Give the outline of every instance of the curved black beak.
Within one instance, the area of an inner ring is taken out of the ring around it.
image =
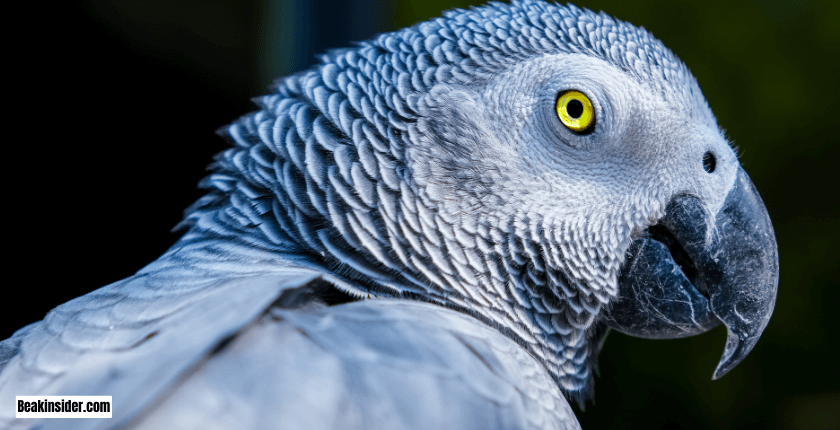
[[[728,328],[728,340],[712,379],[718,379],[740,362],[752,349],[768,323],[773,311],[777,292],[779,272],[777,244],[769,216],[761,199],[745,171],[740,166],[735,183],[717,214],[711,214],[699,198],[686,195],[675,196],[666,209],[666,216],[643,237],[633,241],[619,279],[619,297],[603,315],[604,324],[629,335],[648,338],[671,338],[691,336],[709,330],[722,322]]]

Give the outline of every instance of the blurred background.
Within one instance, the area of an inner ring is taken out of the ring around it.
[[[16,114],[7,114],[5,212],[10,218],[6,246],[14,254],[6,266],[0,340],[43,316],[56,305],[130,275],[162,254],[179,236],[168,231],[180,220],[182,210],[203,194],[195,187],[213,156],[227,146],[213,131],[255,108],[249,98],[265,93],[272,79],[314,65],[317,53],[438,16],[446,9],[471,6],[470,1],[392,0],[328,1],[126,0],[66,2],[61,6],[41,6],[27,15],[27,30],[7,40],[10,57],[5,93],[24,96],[11,99]],[[722,326],[702,336],[678,340],[642,340],[612,332],[601,356],[595,401],[576,413],[585,430],[608,428],[719,429],[753,428],[806,429],[836,428],[840,419],[840,372],[838,365],[840,314],[840,204],[838,156],[840,32],[840,2],[707,0],[702,2],[593,0],[574,3],[646,28],[673,50],[693,71],[719,121],[740,150],[741,160],[765,201],[777,232],[782,274],[775,313],[760,342],[746,360],[718,382],[709,380],[725,344],[725,330]]]

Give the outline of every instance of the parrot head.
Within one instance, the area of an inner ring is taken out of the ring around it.
[[[221,130],[234,146],[220,155],[204,186],[212,192],[189,210],[186,222],[201,231],[240,231],[256,245],[274,250],[301,264],[326,269],[337,287],[359,297],[386,296],[429,301],[466,312],[501,330],[539,359],[565,392],[578,400],[591,396],[594,367],[607,327],[635,336],[658,338],[693,336],[725,323],[730,335],[714,378],[720,377],[746,356],[766,326],[774,307],[778,278],[778,257],[773,229],[765,207],[687,67],[650,33],[600,13],[536,1],[520,1],[447,12],[443,17],[329,53],[311,69],[277,81],[273,93],[256,100],[262,109]]]

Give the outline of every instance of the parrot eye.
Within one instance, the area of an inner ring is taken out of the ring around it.
[[[563,125],[575,132],[583,134],[591,130],[595,122],[594,111],[593,105],[588,97],[579,91],[572,90],[561,93],[557,100],[556,107],[557,115]]]

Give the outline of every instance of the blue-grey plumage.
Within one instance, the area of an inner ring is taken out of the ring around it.
[[[0,405],[21,393],[114,396],[114,421],[79,420],[77,427],[325,427],[579,428],[562,394],[579,401],[591,396],[596,359],[607,325],[632,333],[636,319],[652,314],[671,324],[674,305],[640,309],[621,294],[651,273],[649,269],[618,282],[623,269],[649,260],[626,251],[641,240],[655,240],[650,227],[672,218],[669,204],[688,194],[701,207],[705,227],[733,207],[734,188],[757,198],[700,91],[686,66],[647,32],[599,13],[534,0],[451,11],[440,18],[326,54],[317,66],[276,82],[273,93],[255,100],[260,109],[219,131],[233,146],[217,157],[212,174],[201,183],[210,192],[189,209],[181,226],[187,233],[166,253],[134,276],[59,306],[46,317],[0,344]],[[729,282],[725,291],[692,278],[682,283],[668,281],[669,301],[687,291],[715,312],[699,325],[704,330],[723,321],[736,335],[726,366],[736,364],[753,346],[772,311],[778,266],[769,218],[755,237],[767,257],[749,268],[769,273],[760,288]],[[587,95],[595,120],[589,128],[571,129],[558,120],[557,95],[573,90]],[[728,291],[751,291],[758,322],[734,323],[728,319],[741,296]],[[317,304],[327,284],[366,300],[332,308]],[[701,277],[718,269],[675,260],[665,252],[652,257],[672,264],[674,271],[699,269]],[[36,423],[13,420],[14,412],[0,406],[0,421],[23,429]],[[693,258],[731,248],[685,246]],[[737,222],[767,215],[754,203],[757,213],[733,216]],[[737,266],[753,257],[742,255],[721,265]],[[623,314],[603,311],[618,302]],[[743,279],[724,270],[721,279]]]

